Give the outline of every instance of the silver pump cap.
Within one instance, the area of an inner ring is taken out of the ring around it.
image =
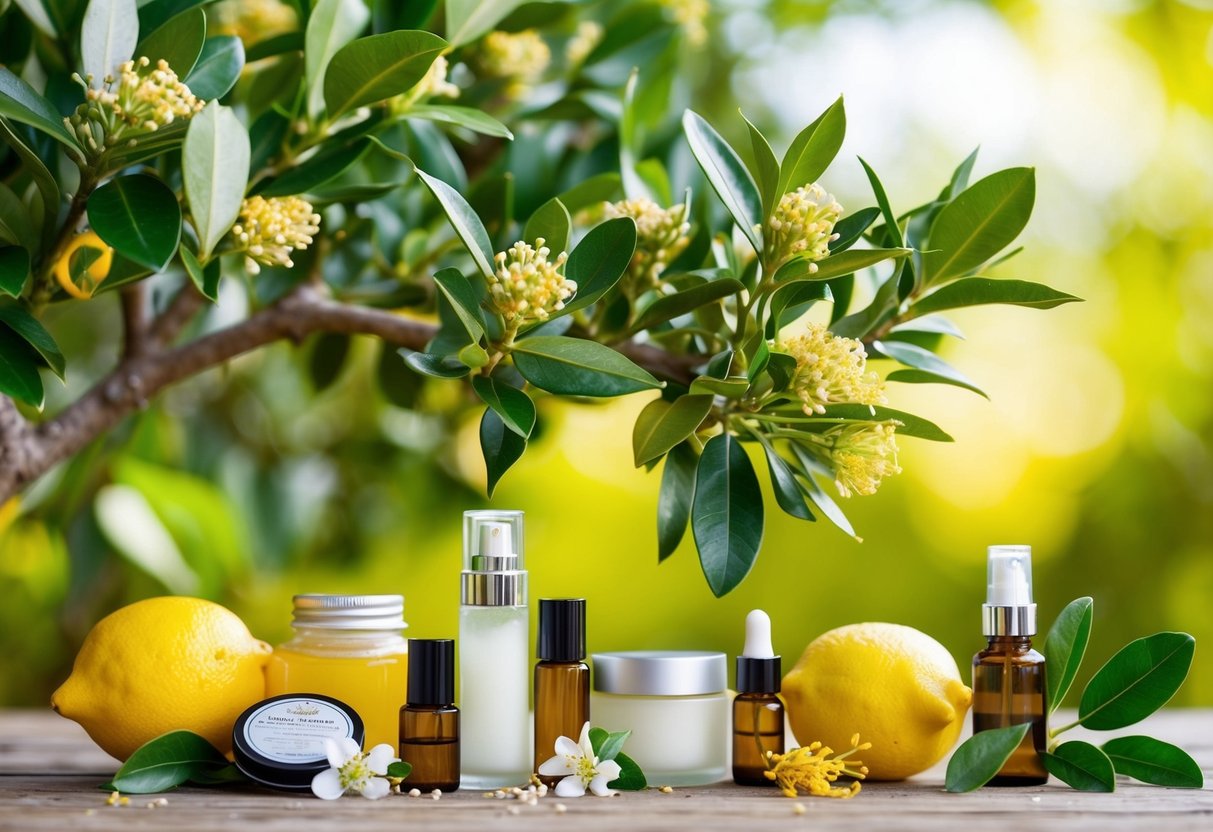
[[[721,693],[727,688],[727,661],[724,653],[708,651],[628,651],[624,652],[595,653],[592,657],[594,689],[602,693],[647,696],[689,696]]]
[[[1036,605],[1033,600],[1032,587],[1031,547],[1026,545],[994,545],[988,547],[987,578],[987,597],[983,609],[983,635],[988,636],[1031,636],[1036,634]]]
[[[520,606],[527,604],[527,573],[524,568],[523,549],[523,511],[475,510],[464,512],[464,567],[461,576],[461,604],[475,606]]]
[[[404,600],[403,595],[357,595],[301,594],[293,597],[294,612],[292,626],[296,628],[347,630],[400,631],[408,627],[403,618]]]

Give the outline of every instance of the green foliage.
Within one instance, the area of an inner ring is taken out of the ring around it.
[[[1091,744],[1081,741],[1068,741],[1057,746],[1053,751],[1042,754],[1042,759],[1046,768],[1051,774],[1079,791],[1102,792],[1112,792],[1115,788],[1115,774],[1112,762],[1104,752]]]
[[[1093,599],[1088,596],[1071,601],[1057,617],[1046,638],[1043,651],[1048,658],[1050,670],[1046,675],[1047,689],[1046,699],[1049,713],[1055,711],[1068,692],[1077,674],[1088,645],[1093,617]]]
[[[591,727],[589,734],[590,741],[596,757],[601,761],[613,760],[620,765],[620,776],[607,785],[611,788],[624,791],[642,791],[648,786],[646,777],[637,763],[622,752],[623,745],[631,734],[631,730],[620,732],[608,732],[603,728]]]
[[[949,760],[945,775],[946,791],[953,793],[965,793],[977,790],[995,776],[1026,737],[1032,724],[1024,723],[980,732],[975,734],[959,746]]]
[[[139,747],[121,767],[110,782],[102,785],[102,789],[133,794],[146,794],[167,791],[189,782],[200,784],[212,784],[230,782],[247,782],[218,750],[198,734],[185,730],[178,730],[159,736]]]

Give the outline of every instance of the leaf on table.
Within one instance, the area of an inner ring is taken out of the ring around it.
[[[1203,788],[1204,778],[1200,765],[1189,755],[1177,746],[1146,736],[1124,736],[1107,741],[1100,748],[1109,757],[1116,772],[1149,784],[1178,788]]]
[[[945,778],[945,790],[952,793],[967,793],[982,787],[994,777],[1025,738],[1032,724],[1026,723],[976,733],[957,748],[948,762]]]
[[[197,773],[223,769],[229,765],[228,760],[206,739],[191,731],[179,730],[164,734],[140,746],[126,761],[112,779],[112,788],[117,791],[136,794],[156,793],[179,786],[188,781]]]
[[[1075,740],[1064,743],[1058,746],[1051,752],[1041,754],[1041,759],[1048,772],[1077,790],[1091,792],[1111,792],[1115,790],[1115,774],[1112,762],[1104,752],[1089,743]]]

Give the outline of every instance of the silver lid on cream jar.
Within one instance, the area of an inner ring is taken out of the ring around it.
[[[724,653],[709,651],[624,651],[593,654],[594,690],[599,692],[620,695],[651,696],[696,696],[722,693],[727,687],[727,661]]]

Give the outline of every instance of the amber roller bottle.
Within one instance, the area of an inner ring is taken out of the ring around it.
[[[438,789],[447,792],[457,790],[460,780],[460,750],[459,711],[454,705],[454,641],[450,639],[409,639],[409,668],[406,705],[400,710],[400,758],[414,767],[405,782],[407,787],[427,791]]]
[[[1029,732],[989,785],[1002,786],[1042,785],[1048,781],[1048,775],[1040,756],[1047,747],[1045,657],[1032,648],[1031,638],[1036,632],[1036,606],[1032,601],[1030,546],[989,546],[988,560],[987,602],[983,606],[983,632],[988,641],[987,648],[975,655],[973,662],[973,732],[1031,723]]]
[[[745,646],[736,661],[736,688],[738,693],[733,702],[733,779],[740,785],[773,785],[774,781],[764,777],[767,752],[784,753],[785,718],[783,705],[778,696],[781,686],[781,658],[774,654],[771,639],[771,624],[769,616],[761,610],[753,610],[747,615]]]
[[[546,599],[539,600],[537,659],[534,674],[534,697],[535,719],[534,742],[534,770],[554,755],[555,740],[564,735],[577,741],[583,725],[589,720],[590,671],[584,660],[586,653],[586,602],[584,598],[561,599]],[[552,787],[559,778],[543,776],[543,781]]]

